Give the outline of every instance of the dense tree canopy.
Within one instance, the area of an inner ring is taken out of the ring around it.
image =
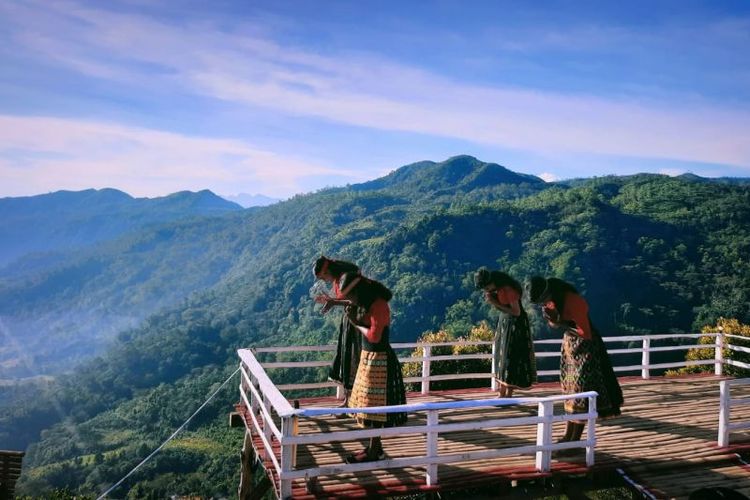
[[[364,272],[392,288],[393,340],[413,340],[426,331],[455,336],[488,336],[488,329],[476,326],[496,318],[473,287],[471,273],[481,265],[504,269],[521,281],[534,274],[556,276],[574,283],[589,301],[593,321],[604,335],[693,331],[727,316],[750,323],[750,189],[748,185],[651,175],[589,179],[566,184],[546,184],[534,178],[519,178],[465,156],[438,164],[426,162],[371,183],[302,195],[266,208],[171,224],[110,242],[92,253],[90,263],[74,260],[7,292],[21,310],[67,301],[66,288],[90,287],[79,299],[92,296],[122,314],[129,314],[128,301],[156,300],[184,280],[178,301],[118,335],[108,352],[53,382],[36,382],[0,391],[0,441],[28,450],[28,469],[20,485],[28,491],[66,487],[89,494],[114,481],[176,427],[237,364],[235,349],[249,345],[322,344],[334,342],[336,315],[320,316],[308,295],[313,260],[321,253],[357,262]],[[224,416],[237,396],[229,388],[174,446],[127,484],[136,492],[228,494],[233,490],[239,437],[224,426]],[[528,308],[536,337],[551,336],[534,309]],[[431,169],[428,183],[423,169]]]

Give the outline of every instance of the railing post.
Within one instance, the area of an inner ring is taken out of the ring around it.
[[[251,391],[248,396],[251,398],[251,410],[255,416],[259,414],[260,403],[258,400]],[[260,392],[260,387],[254,375],[251,372],[249,375],[251,384],[253,385],[258,392]]]
[[[493,342],[492,347],[491,371],[492,376],[491,381],[491,391],[499,391],[497,376],[495,372],[495,365],[494,361],[496,354],[497,344]]]
[[[720,404],[719,419],[718,442],[718,447],[725,447],[729,446],[729,424],[731,412],[731,404],[730,381],[725,380],[720,382]]]
[[[437,428],[438,424],[438,410],[427,410],[427,424],[428,428],[426,436],[426,452],[428,460],[438,457],[438,432]],[[427,486],[433,486],[438,484],[438,465],[435,463],[431,463],[426,466],[426,482]]]
[[[273,436],[273,432],[270,424],[266,420],[265,416],[261,411],[258,416],[260,417],[263,422],[263,433],[268,443],[272,445]],[[266,394],[262,394],[263,398],[263,405],[267,412],[271,415],[271,406],[268,398]],[[273,454],[273,449],[269,450],[264,448],[264,458],[270,459],[270,454]]]
[[[552,439],[552,425],[553,405],[553,401],[543,401],[538,403],[538,416],[542,417],[542,421],[537,424],[537,441],[536,443],[538,447],[547,447],[551,445]],[[549,472],[551,467],[551,450],[546,449],[536,451],[536,460],[535,465],[537,470],[541,472]]]
[[[296,459],[296,445],[284,444],[284,439],[296,435],[297,425],[297,416],[282,417],[281,426],[282,438],[281,445],[280,474],[279,497],[282,500],[291,498],[292,494],[292,480],[284,478],[285,473],[292,472]]]
[[[719,376],[723,375],[723,368],[724,358],[723,354],[724,342],[724,336],[722,330],[715,336],[715,375]]]
[[[430,382],[429,378],[430,376],[431,354],[431,346],[427,345],[423,345],[422,377],[421,380],[421,394],[425,395],[429,394],[430,390]]]
[[[588,408],[587,429],[586,462],[587,467],[593,467],[595,458],[594,457],[596,442],[596,421],[598,414],[596,407],[597,395],[593,395],[588,397]]]
[[[642,369],[642,379],[647,380],[650,378],[650,347],[651,339],[647,337],[644,337],[642,343],[642,363],[641,361]]]

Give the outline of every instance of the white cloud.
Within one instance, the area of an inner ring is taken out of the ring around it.
[[[546,182],[554,182],[560,179],[553,173],[545,172],[544,172],[540,174],[537,174],[538,177],[542,179]]]
[[[741,108],[727,109],[704,102],[653,103],[468,84],[410,66],[362,53],[332,53],[327,55],[280,44],[261,32],[257,26],[226,23],[220,28],[208,21],[181,20],[171,23],[139,15],[108,11],[74,2],[29,4],[0,4],[0,14],[12,20],[14,42],[37,56],[94,77],[200,94],[242,106],[267,108],[289,116],[305,116],[348,125],[445,137],[549,156],[579,154],[639,157],[724,164],[750,168],[750,112]],[[138,171],[156,185],[185,173],[188,184],[203,188],[210,183],[265,182],[269,191],[253,186],[242,188],[280,197],[299,187],[307,162],[254,149],[238,141],[190,138],[170,133],[74,121],[74,130],[93,129],[99,141],[77,137],[61,123],[46,118],[47,139],[54,144],[58,133],[70,143],[58,146],[69,158],[35,160],[39,169],[62,166],[83,177],[86,167],[131,179]],[[308,175],[343,172],[312,166]],[[28,148],[53,149],[48,143],[38,139]],[[567,45],[571,40],[554,37],[543,43]],[[588,38],[611,36],[594,30]],[[85,147],[70,147],[79,140]]]
[[[240,141],[229,139],[194,137],[163,131],[98,122],[45,117],[0,116],[0,174],[7,194],[30,194],[61,189],[83,189],[93,187],[116,187],[138,196],[155,196],[176,191],[210,189],[216,192],[234,192],[248,189],[271,196],[284,197],[311,189],[305,186],[310,177],[335,174],[359,178],[355,173],[316,164],[312,162],[259,149]]]
[[[663,168],[658,171],[659,174],[665,175],[673,177],[681,175],[687,172],[685,169],[673,168]]]

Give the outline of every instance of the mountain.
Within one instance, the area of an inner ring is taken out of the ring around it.
[[[236,203],[245,208],[261,206],[267,206],[281,201],[281,199],[269,197],[262,194],[255,194],[241,193],[236,195],[222,195],[223,198],[229,201]]]
[[[136,199],[116,189],[76,191],[62,191],[42,196],[0,199],[0,254],[17,260],[0,271],[0,323],[5,341],[0,344],[0,379],[37,376],[69,370],[75,362],[100,352],[118,332],[134,326],[159,308],[174,304],[194,291],[213,285],[226,268],[234,248],[221,242],[205,242],[201,233],[190,233],[186,221],[240,212],[240,206],[221,199],[209,191],[176,193],[160,198]]]
[[[517,192],[525,192],[529,189],[542,188],[545,183],[542,179],[531,175],[515,173],[495,163],[486,163],[468,155],[459,155],[442,162],[423,161],[404,166],[379,179],[351,186],[354,191],[369,191],[387,189],[403,192],[410,192],[425,195],[455,194],[464,193],[483,188],[491,188],[503,185],[515,186]]]
[[[98,493],[118,479],[176,428],[237,366],[236,349],[245,346],[334,343],[336,315],[320,316],[309,299],[312,261],[321,254],[350,259],[393,290],[393,340],[413,340],[426,331],[442,329],[459,335],[482,319],[497,319],[473,287],[472,272],[481,265],[503,268],[520,279],[536,274],[561,277],[574,283],[590,301],[592,321],[605,335],[691,331],[722,316],[750,323],[750,262],[740,257],[750,254],[750,186],[648,175],[589,179],[572,186],[531,182],[468,185],[489,165],[463,156],[445,163],[424,162],[404,167],[370,184],[323,190],[258,209],[164,225],[164,238],[139,246],[136,260],[119,262],[115,245],[104,268],[111,278],[126,272],[136,262],[164,261],[166,268],[189,266],[200,244],[190,247],[191,234],[212,247],[196,260],[208,259],[226,245],[232,249],[221,256],[222,268],[215,283],[148,317],[135,328],[121,332],[107,352],[52,382],[27,382],[26,386],[0,387],[0,442],[11,448],[28,449],[20,492],[43,492],[55,487],[67,487],[82,493]],[[132,497],[162,497],[172,494],[227,495],[236,488],[237,460],[242,435],[226,427],[225,417],[236,397],[236,385],[230,384],[188,429],[126,483]],[[546,329],[536,308],[527,307],[537,337],[557,335]],[[274,377],[304,381],[324,373],[274,373]],[[136,272],[129,294],[140,293]],[[74,289],[83,283],[74,277],[69,286]],[[25,290],[20,284],[12,296],[17,297]],[[453,192],[447,178],[456,179]],[[436,182],[436,172],[447,175]]]
[[[195,193],[185,191],[158,198],[134,198],[124,192],[113,189],[89,190],[76,192],[62,191],[35,196],[0,199],[0,265],[0,269],[24,255],[49,252],[58,253],[82,248],[152,224],[173,221],[192,216],[219,214],[241,209],[239,205],[225,200],[206,190]]]

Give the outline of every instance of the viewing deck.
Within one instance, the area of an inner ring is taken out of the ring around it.
[[[371,411],[409,411],[409,422],[401,427],[363,431],[351,418],[337,418],[335,414],[345,414],[334,396],[298,399],[299,410],[279,393],[283,391],[330,387],[330,383],[274,385],[264,370],[325,367],[328,361],[284,361],[260,362],[255,358],[270,353],[298,354],[331,350],[330,346],[239,350],[242,366],[241,403],[237,406],[246,427],[246,453],[251,459],[258,458],[280,498],[353,497],[408,494],[490,487],[500,495],[522,497],[576,491],[584,488],[626,485],[646,498],[686,498],[693,490],[710,486],[728,487],[750,496],[750,468],[743,454],[750,449],[750,379],[728,379],[720,375],[726,365],[739,365],[736,361],[725,359],[714,344],[651,347],[651,342],[700,337],[696,335],[608,338],[605,342],[641,342],[640,348],[610,349],[617,372],[640,371],[640,375],[620,378],[625,397],[622,417],[596,422],[596,411],[571,417],[564,414],[557,381],[542,383],[512,399],[498,399],[490,388],[430,391],[431,381],[459,378],[492,378],[490,373],[430,375],[430,362],[468,357],[430,356],[431,346],[425,346],[423,357],[403,359],[422,363],[422,376],[405,379],[423,384],[420,392],[408,394],[406,406],[386,407]],[[692,348],[714,349],[714,359],[696,363],[714,365],[714,374],[650,378],[650,370],[684,363],[649,364],[651,353]],[[360,450],[368,437],[382,435],[386,457],[383,461],[360,464],[345,464],[345,455]],[[554,444],[564,431],[565,419],[588,420],[582,442]],[[727,349],[746,350],[732,336],[715,334],[717,344]],[[641,365],[618,366],[617,355],[641,354]],[[468,354],[473,359],[489,359],[490,354]],[[399,344],[393,347],[412,350],[418,344]],[[539,358],[552,357],[555,352],[538,352]],[[557,341],[539,341],[539,348]],[[539,374],[553,377],[553,369]],[[597,394],[585,393],[593,403]],[[566,455],[561,455],[561,448],[571,448]]]

